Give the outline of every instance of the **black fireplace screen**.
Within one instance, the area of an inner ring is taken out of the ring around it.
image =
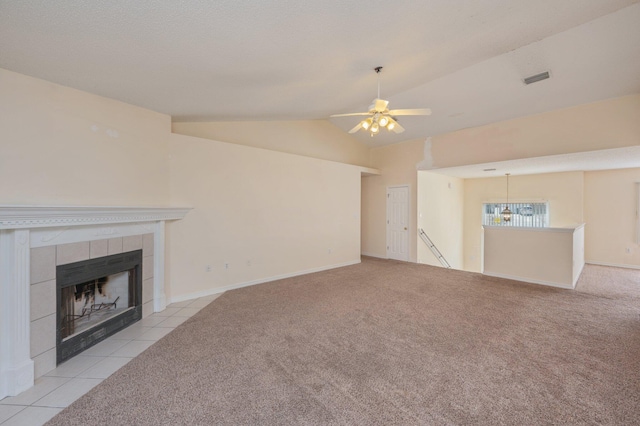
[[[141,274],[142,250],[129,252],[63,265],[57,267],[57,362],[61,362],[90,347],[141,318],[141,295],[142,279]]]

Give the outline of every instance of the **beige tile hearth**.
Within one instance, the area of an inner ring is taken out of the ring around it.
[[[163,312],[152,314],[126,329],[107,339],[60,365],[45,376],[36,380],[34,387],[15,397],[6,398],[0,401],[0,425],[30,425],[39,426],[44,424],[64,408],[69,405],[170,332],[217,297],[218,295],[181,302],[171,305]],[[55,364],[55,349],[44,354],[52,355]]]
[[[186,317],[190,317],[197,313],[201,308],[197,307],[193,307],[189,306],[189,307],[182,308],[173,315],[174,316]]]
[[[125,345],[121,348],[112,354],[112,356],[119,357],[136,357],[145,350],[149,348],[156,341],[147,340],[149,341],[141,340],[132,340]]]
[[[53,392],[42,398],[32,405],[42,407],[51,407],[62,408],[66,407],[86,393],[101,382],[103,379],[95,379],[73,378],[58,388],[56,392]]]
[[[165,327],[167,328],[159,327],[154,327],[134,340],[147,341],[155,341],[159,340],[173,330],[174,327]]]
[[[103,359],[105,357],[88,356],[81,354],[70,359],[59,365],[53,370],[45,375],[45,377],[63,377],[72,378],[77,376]]]
[[[62,410],[62,408],[60,408],[29,406],[20,411],[19,413],[12,417],[6,422],[1,424],[4,426],[37,426],[45,423],[52,418]]]
[[[108,377],[119,369],[133,359],[132,357],[109,357],[102,360],[90,368],[86,370],[77,377],[81,378],[85,378],[104,379]]]

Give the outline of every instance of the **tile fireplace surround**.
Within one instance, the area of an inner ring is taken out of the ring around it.
[[[0,206],[0,398],[17,395],[32,386],[36,378],[55,368],[55,266],[116,253],[139,249],[143,249],[143,316],[164,310],[166,303],[164,288],[164,239],[165,221],[183,219],[189,208],[84,207],[64,206],[49,207],[37,206]]]

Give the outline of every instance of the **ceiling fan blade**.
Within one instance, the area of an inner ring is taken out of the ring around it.
[[[362,123],[363,123],[362,121],[358,124],[347,133],[353,134],[354,133],[355,133],[362,128]]]
[[[406,130],[395,120],[391,119],[394,124],[395,124],[392,130],[394,132],[398,134],[403,132]]]
[[[336,117],[356,116],[361,116],[370,115],[370,113],[368,112],[363,112],[359,113],[353,113],[339,114],[335,114],[330,116],[331,118]]]
[[[381,99],[375,99],[374,101],[373,108],[375,111],[380,112],[384,112],[386,109],[389,102],[385,100]]]
[[[431,115],[432,111],[428,108],[424,108],[420,109],[404,109],[392,110],[388,112],[391,115],[396,116],[417,115]]]

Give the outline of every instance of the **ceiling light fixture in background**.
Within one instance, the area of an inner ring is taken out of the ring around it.
[[[509,222],[511,219],[512,212],[509,208],[509,177],[510,173],[506,173],[507,181],[507,201],[505,207],[501,213],[502,217],[502,218],[505,222]]]

